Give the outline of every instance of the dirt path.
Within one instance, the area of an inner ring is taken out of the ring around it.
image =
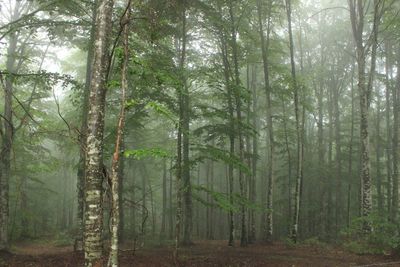
[[[400,259],[396,259],[388,256],[362,256],[349,253],[338,249],[328,248],[322,248],[307,246],[301,246],[294,248],[290,248],[280,243],[268,246],[259,244],[251,245],[245,248],[235,247],[227,247],[225,241],[209,241],[205,242],[198,242],[195,246],[182,249],[180,253],[180,266],[189,267],[196,266],[235,267],[244,266],[305,267],[310,267],[361,266],[372,267],[377,266],[381,267],[388,266],[400,266]],[[71,267],[82,266],[84,255],[73,253],[72,247],[55,247],[43,245],[35,245],[21,244],[16,247],[13,255],[3,255],[3,266],[18,267],[22,267],[26,266],[33,267]],[[138,250],[133,256],[133,252],[127,247],[121,253],[121,266],[148,267],[174,266],[172,258],[172,248],[162,248],[144,249]]]

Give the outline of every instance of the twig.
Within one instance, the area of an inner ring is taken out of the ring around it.
[[[71,128],[69,124],[62,115],[60,111],[60,108],[57,97],[56,97],[54,88],[53,86],[52,91],[53,97],[56,105],[57,107],[57,112],[59,116],[64,122],[67,126],[70,133],[71,132]]]
[[[32,117],[32,116],[29,112],[21,102],[15,95],[13,92],[12,95],[13,97],[22,108],[26,114],[32,121],[38,125],[40,124]]]

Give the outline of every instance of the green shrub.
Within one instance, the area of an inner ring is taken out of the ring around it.
[[[319,240],[318,237],[314,237],[307,239],[302,242],[302,244],[307,246],[314,247],[323,248],[327,248],[328,245],[325,243]]]
[[[361,254],[386,254],[399,247],[399,236],[398,227],[394,224],[388,221],[386,217],[375,214],[371,214],[370,216],[358,218],[353,221],[348,229],[342,232],[342,236],[344,241],[343,246],[348,250],[354,253]],[[363,227],[366,223],[371,226],[371,232],[367,233],[363,231]]]
[[[283,240],[283,241],[286,246],[286,247],[290,248],[294,248],[296,245],[296,243],[290,238],[288,237]]]

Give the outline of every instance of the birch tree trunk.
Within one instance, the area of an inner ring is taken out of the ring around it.
[[[268,10],[269,10],[267,19],[268,21],[267,31],[267,35],[266,40],[264,35],[263,20],[264,20],[262,2],[258,0],[257,5],[258,20],[259,28],[259,32],[261,43],[264,77],[264,87],[266,95],[267,111],[266,118],[267,116],[267,128],[269,140],[269,148],[267,162],[267,185],[268,183],[267,189],[266,222],[264,232],[264,239],[268,242],[272,242],[273,232],[273,192],[274,170],[274,153],[275,155],[274,142],[273,124],[272,113],[271,90],[269,79],[269,64],[268,53],[269,45],[270,23],[270,15],[271,5],[268,0]]]
[[[107,68],[109,53],[109,43],[110,39],[109,28],[111,23],[114,0],[101,0],[97,9],[93,64],[91,72],[91,77],[89,95],[89,107],[87,116],[88,120],[86,144],[85,183],[85,208],[84,239],[85,267],[91,267],[101,265],[103,253],[102,235],[103,225],[103,216],[102,197],[103,193],[102,184],[104,177],[102,159],[103,161],[103,140],[105,104],[107,73]]]
[[[81,123],[79,140],[80,144],[80,156],[78,164],[77,177],[77,190],[78,194],[77,198],[78,202],[77,213],[77,225],[78,230],[74,246],[75,251],[83,251],[83,239],[84,217],[84,200],[85,172],[86,150],[85,146],[87,129],[87,116],[88,112],[89,92],[90,88],[91,72],[93,57],[94,42],[95,28],[96,10],[97,0],[93,3],[92,20],[92,24],[90,33],[89,44],[86,67],[86,78],[83,97],[82,116],[82,121]]]
[[[376,58],[377,43],[380,8],[382,4],[382,1],[374,0],[374,7],[373,11],[374,15],[373,26],[369,39],[372,43],[372,45],[364,44],[363,36],[364,34],[364,20],[365,10],[364,1],[360,0],[349,0],[350,19],[351,21],[353,35],[356,45],[356,57],[358,68],[358,86],[360,102],[360,141],[361,145],[360,149],[361,157],[361,217],[367,217],[370,215],[372,208],[372,196],[371,187],[370,166],[369,135],[368,126],[369,122],[368,118],[369,112],[370,97],[374,78]],[[369,76],[367,84],[365,71],[366,67],[366,59],[371,46],[371,59]],[[363,226],[363,230],[367,233],[371,231],[371,226],[366,220]]]
[[[291,239],[296,243],[298,239],[299,216],[300,210],[300,193],[302,185],[303,176],[302,141],[302,131],[300,114],[299,107],[299,89],[297,85],[296,75],[296,71],[294,57],[294,47],[292,30],[291,13],[292,12],[291,5],[291,0],[285,0],[288,21],[289,37],[290,48],[291,68],[292,81],[293,85],[294,93],[294,102],[296,126],[297,148],[297,168],[295,194],[295,202],[293,218],[293,222],[291,232]]]

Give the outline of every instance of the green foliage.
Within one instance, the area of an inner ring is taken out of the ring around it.
[[[251,171],[245,163],[241,161],[240,160],[237,156],[233,155],[231,155],[229,151],[223,150],[210,145],[203,145],[197,144],[197,146],[192,148],[194,149],[192,150],[198,150],[201,154],[199,160],[206,158],[217,161],[221,161],[227,164],[232,164],[234,168],[238,169],[245,173],[246,174],[250,175]]]
[[[287,248],[295,248],[296,246],[296,244],[291,238],[287,237],[283,240],[283,242]]]
[[[148,149],[144,149],[126,150],[124,152],[124,157],[128,158],[131,157],[138,160],[149,157],[156,158],[165,158],[169,157],[169,155],[168,151],[165,150],[160,148],[152,148]]]
[[[158,103],[154,101],[149,101],[151,102],[147,103],[147,107],[148,107],[155,111],[156,113],[161,115],[165,117],[174,122],[176,122],[176,119],[171,111],[165,106]]]
[[[74,239],[69,233],[65,232],[62,232],[58,233],[53,242],[54,246],[59,247],[71,246],[74,242]]]
[[[241,206],[245,206],[246,208],[255,210],[259,211],[262,209],[260,204],[250,202],[246,197],[239,196],[241,194],[233,194],[230,200],[229,194],[223,193],[208,189],[206,186],[198,185],[192,185],[193,189],[198,192],[205,192],[211,196],[215,203],[214,204],[206,201],[202,197],[197,194],[193,194],[194,198],[201,203],[206,206],[213,206],[218,207],[225,211],[239,212]]]
[[[328,246],[327,244],[319,240],[318,237],[312,237],[303,241],[302,244],[303,245],[311,247],[322,248],[327,248]]]
[[[348,229],[347,229],[342,233],[344,240],[344,247],[353,253],[362,254],[385,254],[399,247],[399,238],[398,227],[394,223],[388,222],[387,218],[374,213],[368,217],[358,218],[353,221]],[[368,234],[363,232],[362,228],[365,223],[372,225],[372,231]]]
[[[218,207],[225,211],[229,211],[238,212],[239,210],[239,206],[234,203],[231,203],[230,199],[228,194],[226,194],[211,190],[204,186],[199,186],[195,185],[191,187],[199,192],[203,191],[204,192],[211,195],[215,202],[214,206]],[[193,197],[198,201],[203,204],[207,206],[213,206],[213,204],[206,201],[197,194],[193,194]]]

